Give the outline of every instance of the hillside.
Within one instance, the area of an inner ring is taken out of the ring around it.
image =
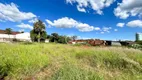
[[[6,80],[141,80],[142,78],[142,51],[133,49],[130,49],[122,47],[80,47],[70,45],[54,44],[35,44],[37,43],[31,44],[22,44],[24,43],[18,44],[10,44],[0,43],[0,79],[4,78]]]

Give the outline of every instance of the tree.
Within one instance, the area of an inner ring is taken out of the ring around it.
[[[36,42],[34,41],[41,42],[42,39],[44,42],[47,37],[47,34],[45,30],[45,26],[43,22],[40,20],[37,21],[39,22],[35,22],[33,26],[34,27],[32,31],[31,30],[30,34],[32,41],[33,41]]]
[[[47,39],[50,39],[51,36],[49,35],[47,35]]]
[[[65,44],[66,42],[66,37],[64,36],[59,36],[58,43],[62,43]]]
[[[60,36],[58,42],[61,43],[66,44],[72,39],[70,37],[64,36]]]
[[[6,28],[5,32],[6,30],[6,34],[8,34],[9,35],[9,39],[10,41],[10,34],[12,34],[12,29],[10,28]]]
[[[71,36],[72,40],[76,40],[77,38],[77,36],[72,36],[72,38]]]
[[[35,34],[34,30],[31,30],[30,33],[30,35],[32,42],[36,42],[37,40],[36,36],[38,35],[36,34]]]
[[[58,33],[52,33],[50,37],[50,42],[58,42],[59,37]]]
[[[70,40],[71,42],[71,37],[69,37],[65,36],[65,41],[67,44]]]
[[[52,34],[47,36],[47,38],[48,38],[50,42],[60,43],[63,44],[67,44],[70,39],[71,41],[71,38],[66,36],[58,35],[58,33],[52,33]]]

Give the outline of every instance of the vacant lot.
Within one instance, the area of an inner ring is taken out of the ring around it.
[[[10,44],[0,43],[0,79],[4,78],[6,80],[142,80],[142,51],[138,50],[121,47],[80,47],[68,45],[54,44],[36,44],[38,43],[30,44],[22,44],[24,43],[18,44]]]

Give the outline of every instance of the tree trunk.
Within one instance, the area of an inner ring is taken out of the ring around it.
[[[38,43],[40,43],[40,31],[38,34]]]

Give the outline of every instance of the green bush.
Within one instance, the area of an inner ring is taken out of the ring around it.
[[[142,45],[142,41],[137,41],[136,43],[140,45]]]
[[[134,44],[129,46],[131,48],[142,50],[142,45],[138,44]]]

